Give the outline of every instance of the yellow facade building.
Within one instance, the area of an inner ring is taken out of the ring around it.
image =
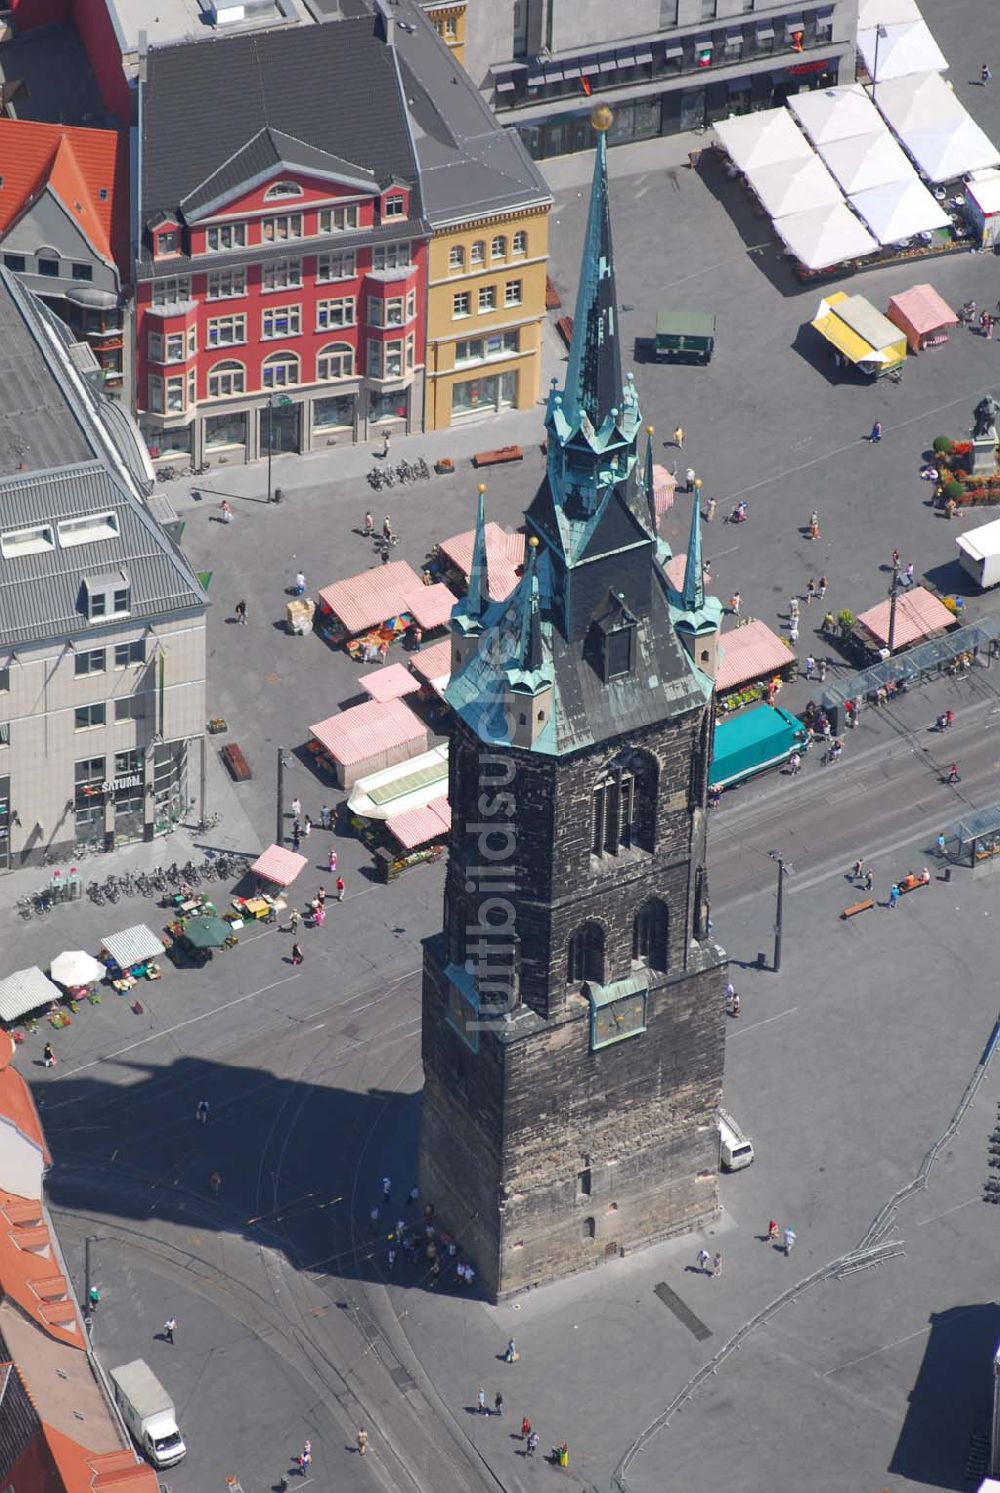
[[[422,0],[422,6],[432,26],[452,52],[458,62],[464,64],[467,0]]]
[[[446,429],[455,423],[512,408],[529,409],[539,398],[542,337],[545,311],[550,201],[546,200],[527,210],[498,214],[435,231],[429,247],[425,387],[425,429]]]

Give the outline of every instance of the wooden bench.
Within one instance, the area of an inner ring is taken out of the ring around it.
[[[545,299],[545,306],[547,310],[559,309],[562,304],[559,294],[555,287],[551,277],[546,276]]]
[[[930,881],[921,881],[918,877],[911,882],[903,879],[897,883],[901,896],[922,886],[926,886],[930,885]]]
[[[239,782],[250,780],[252,776],[252,772],[238,743],[230,743],[222,749],[220,755],[234,781]]]
[[[568,349],[571,345],[573,336],[573,318],[567,315],[557,319],[555,325],[557,331]]]
[[[477,453],[472,458],[472,464],[477,468],[519,461],[523,460],[523,451],[521,447],[513,445]]]
[[[847,920],[865,911],[872,909],[874,905],[874,899],[870,898],[866,898],[859,901],[842,910],[841,917],[843,920]]]

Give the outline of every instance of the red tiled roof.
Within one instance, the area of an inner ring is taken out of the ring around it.
[[[107,1493],[111,1488],[117,1493],[157,1493],[159,1485],[153,1469],[141,1462],[129,1451],[94,1453],[52,1426],[43,1423],[43,1432],[66,1493]]]
[[[57,1340],[77,1348],[83,1347],[76,1308],[70,1287],[58,1267],[47,1225],[42,1220],[40,1205],[34,1205],[35,1215],[28,1227],[19,1227],[14,1216],[18,1205],[25,1201],[14,1194],[0,1190],[0,1297],[14,1301],[24,1314]]]
[[[48,1150],[42,1126],[28,1085],[19,1073],[10,1066],[4,1066],[0,1071],[0,1118],[5,1119],[40,1148],[46,1165],[51,1165],[51,1156]]]
[[[117,240],[116,202],[122,195],[121,163],[125,154],[117,131],[99,130],[0,118],[0,160],[2,164],[3,188],[0,192],[0,237],[48,183],[70,217],[75,220],[97,253],[106,260],[114,261],[113,242]],[[118,203],[119,214],[125,203]]]

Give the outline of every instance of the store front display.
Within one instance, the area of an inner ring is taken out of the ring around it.
[[[153,776],[155,816],[154,823],[154,834],[161,834],[174,827],[184,814],[188,803],[188,769],[187,742],[160,743],[154,747],[154,772]]]
[[[228,447],[241,447],[245,449],[247,440],[247,411],[207,416],[204,422],[204,442],[206,450],[216,450]]]
[[[391,420],[408,420],[410,390],[405,389],[396,392],[384,391],[373,392],[370,396],[369,409],[369,423],[375,423]]]
[[[114,798],[114,834],[116,845],[143,840],[145,824],[145,787],[143,753],[139,749],[114,754],[114,778],[105,786]]]
[[[313,428],[315,432],[346,429],[353,430],[355,422],[355,397],[351,395],[327,396],[316,398],[313,403]]]
[[[476,415],[491,414],[515,404],[517,388],[517,374],[512,372],[483,376],[457,383],[452,388],[452,414],[454,419],[468,418]]]

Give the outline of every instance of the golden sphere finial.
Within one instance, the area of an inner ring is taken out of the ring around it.
[[[487,483],[479,483],[477,486],[477,492],[481,494],[485,493],[487,489]]]
[[[530,548],[534,549],[538,547],[539,543],[537,536],[531,535],[528,540],[528,544]]]
[[[605,104],[598,104],[591,112],[591,126],[597,133],[606,133],[611,127],[613,120],[613,111]]]
[[[651,438],[655,433],[655,428],[652,424],[646,425],[646,434]]]

